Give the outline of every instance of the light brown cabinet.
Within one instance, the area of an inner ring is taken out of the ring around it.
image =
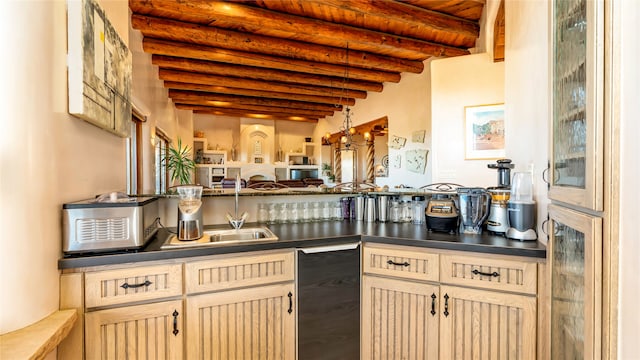
[[[188,359],[295,359],[295,316],[293,309],[294,283],[271,285],[187,297],[187,315],[188,333],[186,355]]]
[[[139,359],[143,358],[164,359],[295,359],[295,274],[293,249],[254,253],[231,254],[170,261],[166,264],[103,266],[78,270],[63,274],[61,278],[61,308],[77,308],[81,319],[59,348],[59,359]]]
[[[184,332],[183,321],[182,300],[175,300],[156,303],[115,308],[90,312],[85,315],[86,337],[86,358],[107,360],[114,359],[183,359],[183,338]]]
[[[363,328],[362,349],[363,359],[492,359],[497,358],[520,359],[535,359],[537,343],[537,299],[536,295],[537,273],[537,263],[501,256],[490,257],[461,255],[456,253],[388,245],[368,245],[364,247],[363,269],[362,324]],[[381,265],[390,260],[395,269],[385,272],[379,270]],[[429,259],[430,266],[410,260],[415,258]]]

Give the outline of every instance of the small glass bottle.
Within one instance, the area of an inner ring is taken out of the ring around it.
[[[400,204],[399,204],[398,200],[392,200],[390,210],[390,218],[391,222],[397,223],[401,222],[401,216],[402,216]]]
[[[425,200],[424,196],[418,195],[414,195],[412,198],[412,220],[414,224],[423,224],[425,220],[425,204],[424,200]]]

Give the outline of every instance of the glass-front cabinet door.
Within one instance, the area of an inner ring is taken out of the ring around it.
[[[553,40],[552,57],[552,120],[551,137],[550,186],[549,195],[551,199],[598,211],[603,209],[603,107],[604,41],[603,0],[555,0],[553,4],[552,19]]]
[[[551,358],[557,360],[572,359],[600,359],[601,355],[601,264],[601,247],[602,219],[555,205],[549,205],[550,223],[550,234],[548,250],[551,267]]]

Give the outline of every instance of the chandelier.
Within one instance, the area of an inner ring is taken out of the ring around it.
[[[348,104],[343,111],[344,118],[343,123],[338,134],[340,134],[340,142],[345,149],[350,149],[352,145],[356,144],[353,139],[353,137],[357,132],[356,128],[352,126],[352,119],[351,121],[352,111]],[[349,76],[349,46],[347,42],[346,47],[346,61],[345,70],[342,87],[340,95],[339,103],[334,106],[341,107],[343,97],[346,97],[345,94]],[[332,135],[328,132],[326,132],[324,141],[328,144]],[[368,132],[364,134],[365,139],[369,140],[370,136]]]

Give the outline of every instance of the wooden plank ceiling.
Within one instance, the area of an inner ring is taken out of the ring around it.
[[[152,55],[152,62],[159,67],[159,76],[177,108],[192,110],[196,113],[313,122],[367,97],[367,92],[382,92],[386,82],[398,83],[402,73],[422,73],[424,60],[434,56],[458,56],[468,54],[468,49],[474,47],[480,31],[478,23],[485,5],[484,0],[260,0],[234,1],[187,0],[129,0],[133,28],[142,31],[144,51]]]

